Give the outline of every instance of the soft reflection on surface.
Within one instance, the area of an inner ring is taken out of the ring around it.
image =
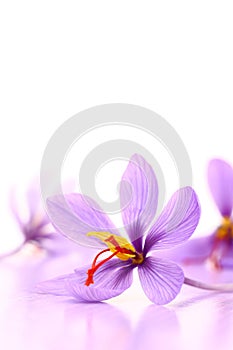
[[[16,301],[12,304],[5,308],[5,312],[4,319],[1,325],[3,337],[2,342],[4,345],[4,349],[29,349],[38,350],[81,349],[85,350],[94,349],[100,350],[115,349],[126,349],[131,333],[130,323],[126,316],[116,308],[110,305],[102,303],[96,304],[75,304],[58,298],[56,299],[40,297],[41,298],[28,300],[25,299]],[[14,333],[14,337],[10,336]]]
[[[36,249],[32,244],[31,248],[28,244],[20,253],[2,260],[0,262],[0,275],[2,280],[4,280],[4,288],[0,289],[0,294],[16,295],[22,291],[28,291],[34,288],[38,282],[52,278],[56,276],[68,273],[72,273],[74,269],[90,261],[91,261],[93,253],[84,248],[75,250],[68,255],[58,256],[53,256],[46,254],[46,252],[40,249]]]
[[[83,349],[87,350],[89,349],[104,350],[113,349],[125,349],[131,335],[131,328],[129,319],[119,310],[111,305],[103,303],[99,303],[95,304],[85,304],[73,305],[72,307],[68,307],[65,311],[65,332],[76,346],[69,348],[72,349]],[[79,336],[81,332],[82,337]]]
[[[77,304],[75,300],[58,297],[38,295],[23,291],[45,276],[51,275],[61,269],[70,268],[63,265],[59,266],[57,261],[55,265],[32,260],[30,264],[24,262],[16,268],[10,261],[0,266],[1,279],[0,300],[0,344],[4,350],[61,350],[65,349],[76,350],[103,350],[107,349],[116,350],[137,350],[142,349],[183,350],[187,349],[210,350],[220,349],[232,350],[233,336],[233,294],[224,294],[201,291],[185,286],[174,302],[167,306],[161,307],[153,305],[148,305],[148,301],[136,284],[122,296],[114,299],[109,303]],[[203,278],[203,272],[190,270],[186,273],[199,276]],[[230,270],[224,278],[230,280],[232,272]],[[216,273],[208,278],[217,280]]]
[[[134,330],[129,349],[133,349],[138,350],[143,348],[148,350],[157,348],[166,350],[167,349],[180,349],[180,341],[179,333],[180,335],[179,324],[175,312],[164,307],[160,307],[152,305],[147,307],[144,312]]]
[[[213,315],[212,324],[208,331],[206,333],[205,340],[206,344],[208,345],[208,342],[211,338],[212,342],[212,349],[233,349],[233,298],[231,295],[227,295],[225,298],[220,296],[216,297],[215,302],[215,307]],[[223,343],[224,345],[226,347],[223,347]]]

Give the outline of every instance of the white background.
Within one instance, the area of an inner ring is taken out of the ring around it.
[[[12,185],[16,185],[22,190],[27,182],[39,171],[44,148],[54,131],[67,119],[82,110],[99,104],[121,102],[140,105],[153,110],[165,118],[176,130],[184,142],[192,162],[194,180],[193,184],[199,195],[203,213],[197,234],[208,233],[220,220],[209,196],[206,179],[206,166],[209,159],[216,156],[221,157],[233,163],[232,145],[233,89],[233,48],[232,44],[233,24],[233,8],[232,1],[111,1],[10,1],[1,2],[0,15],[1,50],[0,83],[1,101],[0,105],[1,179],[0,183],[1,225],[0,238],[1,248],[5,245],[14,245],[14,227],[8,209],[8,194]],[[169,181],[170,170],[165,179]],[[88,151],[89,144],[85,144]]]

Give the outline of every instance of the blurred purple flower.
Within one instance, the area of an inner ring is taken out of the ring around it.
[[[35,180],[29,187],[26,193],[26,208],[25,215],[20,214],[20,206],[16,197],[16,191],[12,189],[10,196],[10,207],[14,217],[18,225],[23,238],[22,243],[16,248],[14,250],[1,255],[0,258],[4,258],[19,252],[28,244],[29,244],[35,248],[33,252],[43,251],[47,253],[51,256],[67,253],[77,248],[77,246],[70,241],[64,238],[60,233],[56,233],[50,221],[43,208],[40,196],[39,185]]]
[[[184,242],[192,235],[199,221],[200,209],[195,192],[189,187],[182,188],[175,193],[155,222],[153,223],[157,207],[158,197],[158,190],[157,181],[153,169],[140,155],[134,155],[131,159],[121,181],[120,196],[123,223],[130,241],[122,237],[108,217],[94,201],[87,197],[79,194],[60,195],[49,198],[47,203],[50,217],[55,227],[63,232],[68,237],[80,242],[80,236],[84,244],[95,246],[100,241],[99,247],[108,246],[95,257],[92,265],[76,269],[74,273],[43,282],[37,286],[37,292],[74,297],[81,302],[93,302],[105,300],[119,295],[131,285],[133,277],[133,270],[137,267],[142,288],[149,299],[156,304],[165,304],[174,299],[179,292],[184,280],[184,275],[182,269],[174,263],[152,256],[147,256],[150,252],[162,249],[167,249]],[[107,251],[112,254],[98,263],[97,259]],[[144,240],[142,236],[147,232]]]
[[[213,233],[205,237],[193,239],[173,251],[167,255],[178,261],[187,264],[203,263],[204,262],[208,263],[211,267],[219,269],[229,267],[233,267],[233,221],[232,217],[233,201],[233,170],[230,164],[220,159],[214,159],[209,162],[208,171],[208,181],[211,193],[218,209],[222,217],[222,222]]]

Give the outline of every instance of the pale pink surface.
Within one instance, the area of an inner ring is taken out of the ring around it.
[[[232,332],[233,318],[232,314],[233,298],[231,294],[220,294],[201,291],[187,287],[182,287],[182,292],[176,300],[166,307],[150,305],[145,297],[136,286],[128,291],[126,295],[115,298],[109,303],[80,304],[62,297],[56,298],[49,296],[36,295],[16,289],[14,295],[8,295],[16,275],[12,269],[10,274],[6,266],[0,269],[5,282],[0,291],[0,313],[1,345],[4,350],[61,350],[65,349],[74,350],[137,350],[144,349],[183,350],[188,349],[213,350],[217,349],[232,350],[233,337]],[[189,275],[200,275],[200,269],[194,269],[185,272]],[[28,270],[27,279],[34,278]],[[35,262],[31,273],[37,269]],[[232,277],[224,275],[224,280]]]

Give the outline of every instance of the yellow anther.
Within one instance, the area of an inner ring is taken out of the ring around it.
[[[117,257],[122,260],[127,260],[135,257],[136,255],[136,251],[133,245],[127,241],[127,239],[123,237],[107,232],[90,232],[86,234],[88,235],[86,236],[93,236],[99,239],[106,244],[106,245],[110,250],[110,251],[114,253],[117,252],[116,257]]]
[[[233,238],[233,223],[229,217],[223,217],[222,225],[220,226],[219,227],[216,232],[216,237],[219,239]]]

